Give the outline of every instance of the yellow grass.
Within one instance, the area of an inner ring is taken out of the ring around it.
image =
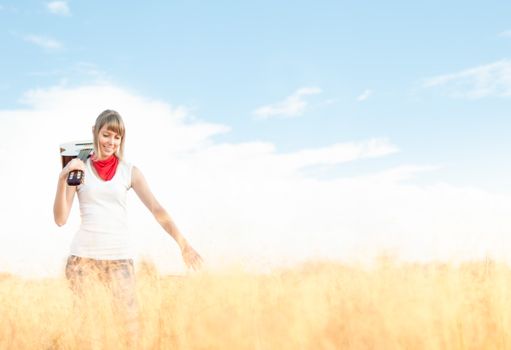
[[[140,340],[144,349],[511,349],[511,269],[505,265],[491,262],[475,262],[458,265],[448,264],[402,264],[384,260],[372,269],[329,263],[310,263],[286,270],[263,275],[239,272],[207,273],[186,277],[158,276],[149,263],[138,268],[138,291],[142,324]],[[121,349],[120,331],[109,307],[101,293],[88,309],[86,321],[74,308],[73,297],[64,279],[26,280],[14,276],[0,275],[0,349]]]

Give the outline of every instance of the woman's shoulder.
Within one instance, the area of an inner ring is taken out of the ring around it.
[[[131,168],[131,173],[132,183],[135,182],[139,182],[142,180],[144,180],[144,177],[139,167],[132,165]]]
[[[131,181],[133,174],[133,164],[130,162],[124,159],[120,160],[119,159],[118,167],[117,171],[121,172],[121,177],[125,179],[127,187],[131,187]]]

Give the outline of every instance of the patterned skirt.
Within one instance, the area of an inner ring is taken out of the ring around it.
[[[72,255],[68,257],[65,270],[65,274],[71,289],[77,297],[78,304],[83,303],[85,307],[90,310],[91,305],[87,305],[87,301],[93,286],[99,286],[107,292],[107,296],[111,299],[114,313],[116,317],[120,320],[122,328],[127,332],[127,336],[132,338],[138,336],[139,326],[139,313],[136,295],[135,277],[133,260],[129,259],[117,260],[98,260],[89,258],[85,258]]]

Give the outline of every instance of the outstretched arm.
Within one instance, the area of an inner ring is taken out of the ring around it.
[[[180,249],[185,263],[188,267],[195,269],[199,268],[202,262],[202,258],[200,256],[189,244],[179,230],[165,209],[160,205],[151,191],[143,175],[139,169],[134,166],[132,170],[132,187],[140,199],[153,215],[158,222],[169,235],[173,237]]]

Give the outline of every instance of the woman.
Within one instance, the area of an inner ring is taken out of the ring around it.
[[[156,200],[140,170],[124,161],[125,128],[121,116],[114,110],[106,110],[97,117],[93,130],[94,152],[85,163],[75,157],[60,172],[54,204],[54,219],[58,226],[65,225],[76,193],[78,196],[81,215],[81,225],[73,240],[66,268],[66,277],[70,281],[71,287],[77,294],[83,295],[87,288],[87,283],[92,277],[96,277],[110,288],[117,308],[121,310],[131,338],[137,337],[138,327],[134,280],[133,257],[127,233],[126,194],[131,187],[162,227],[178,243],[185,265],[196,270],[202,263],[201,257],[189,244],[180,232],[165,209]],[[74,170],[84,171],[84,183],[78,186],[67,186],[68,173]]]

